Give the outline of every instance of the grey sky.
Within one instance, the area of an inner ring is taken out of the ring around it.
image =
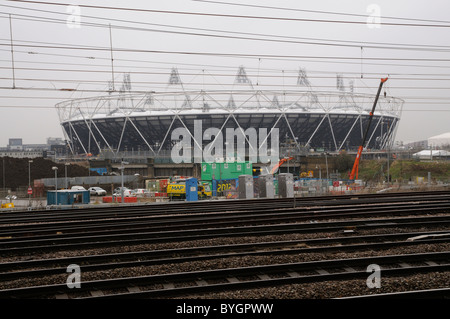
[[[112,24],[113,47],[128,50],[123,52],[114,51],[114,63],[116,86],[120,86],[123,74],[130,71],[133,90],[165,91],[171,67],[177,67],[183,80],[190,84],[205,81],[203,75],[208,74],[217,87],[221,83],[230,84],[240,65],[245,66],[253,83],[295,85],[298,68],[305,68],[312,86],[335,91],[336,73],[342,73],[345,85],[354,80],[356,92],[375,94],[380,78],[390,76],[385,88],[387,95],[406,100],[395,140],[407,142],[419,140],[450,131],[450,61],[448,54],[450,47],[450,4],[447,0],[429,1],[243,1],[222,0],[241,6],[188,0],[150,1],[70,1],[75,5],[92,5],[153,10],[280,18],[276,19],[258,19],[151,12],[80,8],[81,28],[71,28],[72,24],[67,24],[67,5],[58,6],[8,1],[0,1],[0,69],[0,146],[5,146],[10,138],[23,138],[24,143],[45,143],[46,137],[63,137],[54,104],[72,98],[96,96],[100,92],[86,92],[90,90],[106,90],[111,79],[109,28],[88,26],[84,23]],[[371,28],[366,23],[370,8],[380,9],[382,23],[393,23],[398,25],[381,24],[379,28]],[[10,31],[8,14],[11,14],[14,47],[15,85],[17,89],[13,89],[11,62]],[[264,38],[262,35],[275,35],[277,41],[260,41],[237,39],[236,37]],[[300,21],[294,19],[358,21],[365,23],[333,23],[314,21]],[[85,50],[63,49],[64,45],[91,46],[101,50]],[[216,53],[211,55],[175,54],[166,52],[189,52]],[[440,20],[441,27],[427,27],[422,25],[434,23],[423,20]],[[34,17],[46,17],[62,21],[28,21]],[[312,11],[283,10],[255,7],[255,5]],[[415,50],[399,50],[399,45],[411,44]],[[143,30],[118,29],[117,25],[147,29]],[[298,42],[324,42],[338,45],[307,44]],[[394,20],[385,17],[409,18],[422,20]],[[330,14],[331,12],[364,15],[358,16]],[[394,45],[398,45],[396,50],[378,48]],[[233,54],[248,54],[252,57],[237,57]],[[354,59],[338,60],[329,57],[345,57]],[[77,89],[81,91],[60,91],[63,89]],[[286,56],[303,56],[303,58],[286,58]],[[51,0],[56,3],[65,4],[69,2]],[[219,56],[220,52],[234,56]],[[226,37],[210,37],[217,34]]]

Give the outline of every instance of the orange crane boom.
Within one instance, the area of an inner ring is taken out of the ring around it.
[[[370,126],[373,116],[378,100],[383,84],[389,79],[387,78],[383,78],[380,82],[377,94],[371,111],[369,115],[369,121],[365,132],[363,138],[362,142],[358,149],[355,161],[352,170],[350,174],[349,179],[353,180],[354,179],[358,179],[359,162],[361,157],[364,146],[370,127]]]
[[[293,157],[288,157],[290,158],[285,158],[281,159],[277,165],[275,165],[271,171],[271,174],[274,174],[282,164],[288,161],[293,159]]]

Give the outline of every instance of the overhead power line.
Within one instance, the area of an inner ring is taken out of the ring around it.
[[[111,59],[104,57],[92,55],[86,56],[56,53],[46,53],[34,51],[27,51],[15,50],[15,53],[23,53],[31,55],[54,56],[71,58],[88,59],[95,59],[108,61]],[[364,61],[364,65],[369,66],[378,66],[401,67],[432,68],[436,68],[441,69],[450,68],[450,66],[442,65],[443,64],[435,65],[407,64],[403,64],[396,62],[395,64],[387,63],[377,63]],[[296,59],[294,60],[299,62],[318,63],[341,64],[353,64],[359,66],[361,62],[340,61],[322,60],[308,60]],[[115,58],[115,61],[131,62],[135,62],[149,64],[162,64],[173,65],[173,62],[150,61],[146,60],[129,59],[125,59]],[[189,66],[208,67],[221,67],[230,69],[235,69],[237,66],[221,65],[204,64],[181,62],[183,63],[177,63],[177,65]],[[17,42],[44,43],[42,44],[54,44],[54,43],[26,41],[14,40]],[[280,71],[282,70],[268,69],[259,69],[262,71],[266,70],[269,71]],[[9,52],[11,50],[1,49],[0,50],[1,51]],[[245,69],[252,69],[249,67]],[[75,44],[69,44],[73,46]]]
[[[63,72],[86,73],[96,73],[100,74],[104,73],[108,74],[111,72],[108,70],[82,69],[56,68],[42,68],[20,67],[15,67],[15,70],[30,71],[34,71]],[[416,77],[407,77],[395,76],[394,78],[397,80],[416,81],[450,81],[450,78],[430,77],[424,78]],[[259,77],[264,78],[292,78],[297,78],[297,75],[268,74],[260,74]],[[307,76],[312,79],[335,79],[335,75],[311,75]],[[235,77],[235,74],[225,73],[210,73],[209,76],[220,77]],[[137,74],[150,74],[148,71],[125,71],[122,73]],[[372,76],[366,76],[364,79],[368,80],[373,79],[379,79],[379,76],[373,76],[373,74],[381,74],[379,73],[372,73]],[[152,71],[151,74],[153,75],[167,75],[167,72],[156,72]],[[184,73],[184,75],[189,76],[197,76],[201,73]],[[6,66],[4,67],[0,66],[0,69],[6,70],[10,70],[13,68],[10,66]]]
[[[296,55],[266,54],[242,53],[221,53],[217,52],[183,51],[156,50],[142,49],[116,48],[113,48],[115,52],[144,53],[176,54],[183,55],[217,56],[220,57],[246,57],[270,59],[274,58],[291,59],[323,59],[344,60],[348,61],[353,60],[359,61],[362,57],[336,56]],[[58,45],[39,45],[15,44],[15,47],[28,47],[46,49],[76,50],[91,51],[109,51],[111,48],[103,47],[84,46]],[[363,60],[368,61],[405,61],[428,62],[450,62],[450,59],[444,58],[408,58],[404,57],[400,58],[394,57],[364,57]],[[9,44],[3,43],[0,46],[9,46]]]
[[[344,16],[358,17],[367,18],[367,14],[358,14],[352,13],[338,12],[319,10],[311,10],[294,8],[280,7],[271,6],[257,5],[241,3],[233,3],[221,1],[201,0],[191,0],[197,2],[209,3],[243,7],[258,8],[274,10],[282,10],[292,12],[303,12],[319,14],[335,15]],[[384,16],[380,16],[381,19],[386,19],[408,21],[433,22],[434,23],[450,23],[450,21],[437,20],[400,17]]]
[[[83,15],[83,19],[88,18],[108,21],[108,24],[103,24],[80,21],[80,25],[95,27],[109,28],[110,21],[123,22],[133,24],[146,25],[176,29],[181,29],[184,31],[165,30],[133,27],[120,25],[111,25],[113,28],[140,31],[158,32],[194,36],[199,36],[223,38],[243,40],[260,41],[300,44],[330,46],[359,48],[362,46],[367,49],[409,50],[420,51],[424,51],[445,52],[449,50],[450,46],[440,45],[413,44],[397,43],[372,42],[329,39],[305,37],[297,37],[281,35],[241,32],[204,28],[196,28],[184,26],[168,25],[120,19],[106,18],[89,15]],[[24,9],[33,11],[34,15],[13,14],[23,20],[37,21],[66,24],[67,20],[36,16],[36,11],[67,16],[64,13],[46,10],[41,10],[22,8],[16,6],[0,5],[4,7]],[[230,34],[232,35],[223,35],[203,33],[198,33],[198,31],[203,31]],[[188,32],[185,30],[193,30],[197,32]],[[255,38],[255,36],[260,37],[265,38]]]
[[[14,88],[10,86],[2,86],[0,89],[15,91],[21,90],[40,91],[77,92],[89,92],[107,94],[107,89],[103,88],[101,89],[82,89],[75,87],[64,87],[60,88],[40,87],[33,86],[31,87],[17,86]],[[140,83],[149,84],[145,86],[140,86],[134,85],[134,88],[142,88],[142,90],[134,89],[126,92],[128,93],[147,93],[150,91],[155,91],[159,88],[165,90],[167,89],[167,82],[157,81],[149,81],[147,82],[138,82]],[[425,91],[432,90],[448,90],[448,87],[434,87],[412,86],[396,86],[389,89],[404,90]],[[58,80],[45,79],[41,80],[32,80],[38,82],[48,82],[46,83],[59,82],[77,85],[85,83],[100,84],[105,83],[104,88],[106,85],[107,80],[103,82],[87,81],[66,81]],[[284,87],[283,91],[294,90],[298,91],[298,86],[293,84],[287,85],[272,84],[262,85],[261,87],[280,90]],[[314,93],[328,92],[334,92],[335,86],[333,85],[314,85],[315,90]],[[201,90],[205,83],[198,82],[194,82],[189,84],[196,87],[195,91]],[[223,88],[224,84],[220,83],[209,83],[207,87],[218,87]],[[373,86],[368,86],[363,89],[368,89],[373,91],[377,87]],[[317,89],[329,89],[326,91],[321,91]],[[232,91],[239,94],[237,89]],[[349,92],[343,92],[349,94]],[[151,87],[147,86],[152,85]],[[169,92],[163,91],[167,93]]]
[[[251,76],[251,71],[260,72],[258,75],[263,77],[290,78],[298,78],[298,70],[287,70],[262,68],[260,69],[246,68],[247,74]],[[155,74],[169,74],[172,67],[173,67],[173,63],[155,62],[140,60],[125,60],[132,62],[145,62],[157,64],[167,64],[171,67],[162,67],[135,65],[127,65],[125,64],[117,66],[124,70],[118,72],[127,73],[131,69],[150,70],[154,73],[154,70],[160,70],[165,72],[163,73],[159,72]],[[38,64],[41,66],[51,65],[78,66],[102,68],[110,68],[111,64],[85,63],[79,63],[59,62],[36,60],[31,61],[23,60],[16,60],[15,63],[34,64]],[[442,77],[446,76],[450,77],[450,73],[420,73],[398,72],[390,72],[389,76],[410,76],[420,80],[419,76],[431,76]],[[209,72],[230,72],[230,70],[235,71],[236,66],[212,65],[208,65],[216,69],[209,69]],[[330,71],[321,71],[311,69],[307,70],[309,75],[316,74],[331,74],[335,75],[338,72]],[[384,76],[386,72],[381,71],[377,72],[364,72],[365,75],[375,75]],[[356,76],[360,75],[360,72],[350,71],[346,71],[345,76]],[[201,72],[199,68],[183,67],[183,70]],[[10,63],[10,60],[0,60],[0,62]],[[192,73],[182,73],[186,75],[192,75]],[[91,57],[92,61],[98,58]],[[216,73],[209,73],[210,75],[214,75]],[[271,73],[268,75],[264,75],[264,73]],[[205,65],[196,65],[199,66],[205,67]],[[178,65],[182,66],[186,64],[178,64]],[[1,51],[8,51],[6,50],[0,50]]]
[[[119,7],[78,4],[76,5],[82,8],[128,11],[133,12],[141,12],[167,14],[188,15],[212,17],[230,18],[251,19],[283,21],[309,22],[326,23],[332,23],[366,25],[366,21],[335,20],[327,19],[318,19],[296,18],[282,17],[260,16],[229,14],[216,13],[194,12],[183,11],[163,10]],[[450,24],[430,24],[408,23],[398,23],[380,22],[381,25],[388,26],[417,27],[447,28],[449,28]],[[8,1],[35,4],[49,5],[62,6],[72,5],[69,3],[59,3],[38,1],[10,0]]]

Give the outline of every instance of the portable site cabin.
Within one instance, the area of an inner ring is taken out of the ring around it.
[[[50,189],[47,193],[47,205],[62,205],[85,204],[90,204],[90,192],[87,190],[61,190],[55,191]]]

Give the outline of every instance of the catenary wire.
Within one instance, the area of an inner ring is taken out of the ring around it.
[[[412,44],[365,42],[328,39],[297,37],[284,36],[255,33],[240,32],[202,28],[195,28],[183,26],[179,26],[159,24],[118,19],[97,17],[95,16],[83,15],[83,18],[88,18],[122,22],[172,28],[176,28],[185,30],[187,29],[199,31],[204,31],[243,35],[271,37],[282,39],[290,39],[286,40],[266,39],[231,36],[224,36],[209,34],[192,33],[164,30],[148,29],[122,26],[120,25],[111,25],[112,28],[144,31],[161,32],[200,36],[207,36],[248,40],[275,41],[299,44],[323,45],[332,46],[355,47],[359,48],[362,46],[366,48],[408,50],[447,52],[450,46],[436,45]],[[25,15],[14,13],[15,16],[32,18],[31,21],[49,22],[62,23],[66,24],[68,20],[57,19],[45,17],[39,17],[38,21],[36,16]],[[82,25],[109,28],[111,24],[98,24],[79,22]],[[46,10],[36,10],[43,12],[55,14],[65,14],[63,13]],[[325,43],[316,42],[307,42],[304,40],[313,41],[325,41]],[[18,8],[20,7],[2,5],[0,6]],[[24,18],[20,18],[24,20],[31,20]],[[338,42],[336,43],[326,43],[327,42]],[[28,9],[35,11],[35,9]]]
[[[245,15],[216,13],[196,12],[165,10],[148,9],[105,6],[77,4],[78,7],[84,8],[125,11],[155,13],[166,14],[189,15],[222,18],[230,18],[267,20],[282,21],[310,22],[325,23],[337,23],[348,24],[367,25],[366,21],[335,20],[327,19],[316,19],[296,18],[280,17]],[[450,24],[430,24],[408,23],[398,23],[380,22],[380,25],[389,26],[414,27],[450,28]],[[27,3],[31,4],[65,6],[72,5],[69,3],[59,3],[38,1],[10,0],[8,1],[15,2]]]
[[[233,3],[221,1],[201,0],[191,0],[197,2],[209,3],[218,4],[239,6],[243,7],[260,8],[274,10],[280,10],[293,12],[294,11],[299,12],[316,13],[320,14],[339,15],[367,18],[367,15],[350,13],[318,10],[312,10],[293,8],[282,7],[268,6],[258,5],[239,3]],[[430,22],[439,23],[450,23],[449,21],[426,19],[409,18],[401,17],[384,16],[380,16],[380,19],[389,19],[396,20],[413,21]]]

